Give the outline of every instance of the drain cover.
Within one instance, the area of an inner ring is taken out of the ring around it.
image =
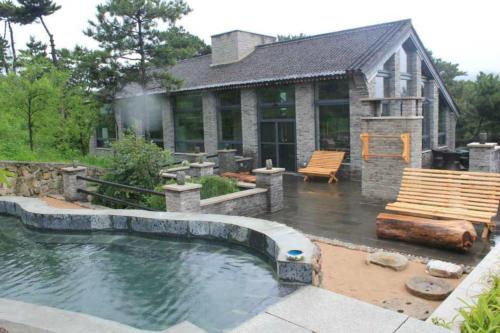
[[[407,281],[405,285],[409,292],[416,296],[426,299],[433,300],[443,300],[451,293],[454,288],[451,284],[445,281],[437,279],[425,277],[413,277]]]
[[[382,301],[382,307],[401,313],[420,320],[426,320],[432,312],[432,307],[425,303],[412,299],[397,298],[393,298]]]

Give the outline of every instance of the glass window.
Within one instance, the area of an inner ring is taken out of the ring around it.
[[[96,132],[96,146],[99,148],[110,148],[112,143],[117,139],[117,129],[116,122],[112,106],[109,103],[100,109],[99,117]]]
[[[163,116],[162,112],[163,108],[163,100],[164,96],[145,96],[145,108],[144,131],[145,139],[153,142],[159,146],[163,148]]]
[[[400,72],[403,73],[408,73],[408,58],[407,53],[403,47],[401,47],[400,50],[399,55],[400,53]]]
[[[400,81],[400,93],[401,97],[405,97],[409,96],[408,91],[408,81],[404,79],[403,79],[401,80]]]
[[[447,111],[442,104],[442,103],[439,104],[438,125],[438,144],[441,145],[446,145],[446,139],[447,141],[446,135],[447,119]]]
[[[289,105],[293,105],[295,101],[294,100],[294,86],[279,86],[277,87],[269,87],[263,88],[258,90],[259,103],[262,105],[282,105],[284,104]]]
[[[390,82],[389,81],[389,77],[378,75],[375,79],[375,96],[376,98],[380,98],[389,97],[390,95],[389,86]]]
[[[318,107],[319,119],[319,131],[320,135],[319,140],[319,145],[321,150],[338,150],[349,151],[350,143],[349,111],[349,104],[345,105],[322,105]]]
[[[228,147],[232,149],[237,149],[239,153],[242,153],[242,135],[241,116],[240,95],[240,91],[236,90],[237,91],[229,91],[218,94],[218,128],[219,150]]]
[[[326,100],[349,99],[349,88],[347,80],[331,80],[333,81],[322,82],[318,83],[318,97],[317,95],[318,100]]]
[[[423,150],[427,150],[431,149],[431,134],[430,136],[431,130],[432,108],[432,103],[428,102],[430,101],[425,101],[422,106],[423,123],[422,126],[422,148]]]
[[[202,103],[201,95],[180,95],[175,97],[174,102],[174,118],[175,140],[175,148],[176,152],[193,152],[197,145],[201,151],[204,151],[204,131],[203,126]]]

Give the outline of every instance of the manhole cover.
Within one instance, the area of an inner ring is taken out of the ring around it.
[[[382,307],[401,313],[420,320],[426,320],[432,312],[432,307],[422,302],[416,300],[410,299],[394,298],[382,301]]]
[[[396,253],[384,252],[377,252],[369,254],[367,258],[367,262],[379,265],[384,267],[388,267],[398,271],[404,270],[408,264],[408,259],[404,256]]]
[[[437,279],[425,277],[413,277],[407,281],[405,285],[409,292],[416,296],[426,299],[433,300],[443,300],[451,293],[454,288],[450,283]]]

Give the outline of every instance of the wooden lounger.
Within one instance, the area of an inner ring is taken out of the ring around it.
[[[404,170],[400,191],[396,202],[387,204],[386,210],[405,215],[443,220],[464,220],[476,224],[483,224],[482,238],[487,238],[490,231],[494,229],[496,224],[493,218],[497,215],[500,201],[500,174],[496,173],[469,172],[427,169],[420,169],[408,168]]]
[[[235,179],[238,181],[240,181],[248,183],[256,183],[256,176],[254,175],[252,175],[248,172],[239,173],[233,172],[225,172],[227,173],[223,173],[222,176],[228,178]]]
[[[304,181],[308,181],[311,176],[324,177],[330,178],[329,179],[328,183],[332,183],[334,181],[338,181],[335,174],[338,172],[346,152],[330,151],[314,151],[312,156],[306,168],[299,168],[298,172],[304,175]]]

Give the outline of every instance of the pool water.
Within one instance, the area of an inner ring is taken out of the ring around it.
[[[0,297],[55,307],[84,313],[119,322],[142,329],[161,330],[186,320],[210,332],[219,332],[238,325],[294,290],[294,286],[279,284],[271,267],[263,258],[242,248],[214,242],[150,238],[137,236],[100,233],[86,234],[49,233],[26,229],[17,218],[0,216]]]

